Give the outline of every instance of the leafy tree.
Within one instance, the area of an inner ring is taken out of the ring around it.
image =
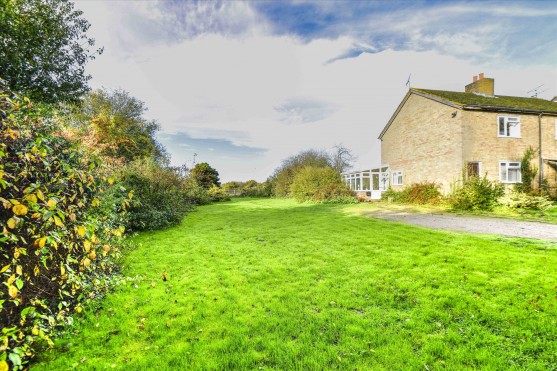
[[[322,168],[330,166],[329,157],[326,152],[312,149],[310,149],[298,153],[285,159],[275,171],[269,180],[272,185],[273,193],[275,196],[284,197],[290,195],[290,187],[296,174],[302,169],[309,166]]]
[[[315,150],[313,149],[302,151],[285,159],[270,178],[269,181],[272,186],[272,191],[275,196],[284,197],[290,195],[290,187],[294,179],[298,172],[307,167],[324,168],[329,167],[340,173],[350,168],[355,158],[349,149],[341,145],[336,145],[330,154],[322,150]]]
[[[158,160],[165,160],[165,148],[155,139],[155,134],[159,127],[157,122],[143,117],[147,109],[144,103],[123,90],[119,89],[113,91],[99,90],[89,93],[79,105],[69,107],[60,119],[68,121],[67,125],[74,130],[74,134],[101,156],[123,162],[130,162],[141,158],[153,157]]]
[[[191,177],[196,180],[199,185],[203,188],[207,190],[211,188],[215,185],[220,188],[220,182],[219,175],[218,171],[213,168],[207,163],[203,162],[205,163],[200,163],[195,165],[191,172]]]
[[[308,166],[299,171],[294,178],[290,188],[292,197],[299,202],[311,201],[324,202],[354,203],[356,200],[351,190],[347,188],[346,184],[342,180],[338,171],[330,167],[316,167]]]
[[[197,184],[184,177],[179,168],[164,166],[150,158],[145,158],[130,163],[121,169],[120,178],[123,185],[133,190],[133,202],[126,216],[127,226],[130,230],[155,230],[179,224],[183,217],[199,203],[210,203],[209,197]],[[200,201],[198,196],[201,192],[206,199]]]
[[[92,50],[95,43],[94,39],[87,37],[86,33],[90,26],[89,22],[82,17],[82,12],[74,9],[74,4],[66,0],[0,0],[0,77],[7,80],[12,90],[23,91],[32,99],[49,103],[64,101],[76,101],[88,91],[87,83],[90,78],[84,71],[86,63],[98,54],[102,53],[102,49]]]

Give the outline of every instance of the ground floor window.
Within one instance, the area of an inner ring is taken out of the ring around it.
[[[504,183],[521,183],[521,166],[520,162],[510,161],[500,161],[500,181]]]
[[[403,183],[403,175],[402,171],[393,171],[392,174],[392,184],[395,185],[402,185]]]
[[[473,177],[479,177],[480,175],[480,162],[474,161],[470,161],[472,162],[467,162],[467,174],[468,178]]]

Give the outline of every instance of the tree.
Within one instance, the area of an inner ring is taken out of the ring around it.
[[[10,89],[25,92],[30,98],[47,103],[66,101],[76,101],[88,91],[87,83],[91,76],[85,74],[85,66],[88,61],[94,59],[95,55],[102,53],[102,49],[92,50],[95,43],[94,39],[87,37],[86,33],[90,26],[89,22],[82,17],[82,12],[74,9],[74,4],[66,0],[0,0],[0,77],[8,81]]]
[[[156,140],[155,134],[159,127],[158,123],[153,120],[148,120],[143,116],[147,110],[144,103],[123,90],[119,89],[113,91],[99,90],[89,93],[80,104],[70,107],[67,112],[60,116],[62,120],[66,120],[68,126],[72,127],[83,143],[89,146],[101,156],[110,158],[124,163],[144,158],[152,157],[158,160],[163,160],[166,155],[164,147]]]
[[[350,169],[352,165],[356,158],[350,150],[341,144],[333,146],[333,150],[330,156],[331,167],[341,173],[346,171]]]
[[[290,187],[297,173],[306,167],[323,168],[329,167],[340,173],[349,169],[355,159],[355,157],[350,150],[341,145],[337,145],[330,154],[322,150],[316,150],[312,149],[302,151],[285,159],[270,178],[269,181],[272,185],[273,195],[282,197],[290,195]]]
[[[194,178],[201,187],[207,190],[211,188],[215,185],[218,187],[220,187],[219,173],[207,163],[200,163],[195,165],[191,172],[191,177]]]

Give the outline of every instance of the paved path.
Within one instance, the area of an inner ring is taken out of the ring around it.
[[[479,217],[444,214],[420,214],[401,211],[385,210],[377,210],[365,214],[366,216],[393,221],[417,225],[430,228],[474,233],[489,234],[495,234],[514,237],[532,238],[546,240],[557,241],[557,225],[553,224],[512,220],[507,219]]]

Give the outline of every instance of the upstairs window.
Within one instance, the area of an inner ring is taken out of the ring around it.
[[[519,117],[503,116],[498,116],[498,137],[505,137],[520,138],[520,121]]]
[[[393,171],[392,174],[392,185],[402,185],[403,183],[403,175],[402,171]]]
[[[500,181],[503,183],[521,183],[521,163],[512,161],[500,161]]]

